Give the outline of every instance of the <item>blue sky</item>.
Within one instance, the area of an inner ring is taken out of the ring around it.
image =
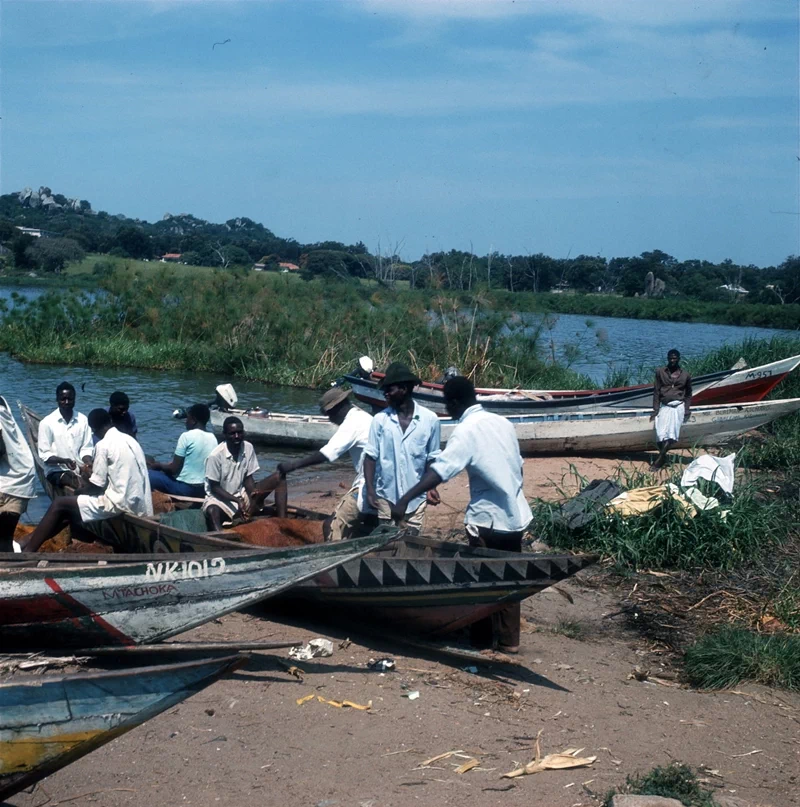
[[[677,257],[771,265],[800,252],[800,147],[798,143],[798,8],[796,0],[503,0],[422,2],[418,0],[251,0],[244,2],[49,2],[0,0],[1,193],[44,184],[66,195],[89,199],[95,208],[157,221],[165,212],[188,212],[216,222],[247,215],[281,235],[307,242],[334,238],[416,258],[426,251],[455,248],[521,254],[627,256],[658,248]]]

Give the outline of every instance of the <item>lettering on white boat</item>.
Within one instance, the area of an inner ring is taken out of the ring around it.
[[[769,377],[773,374],[771,370],[759,370],[757,371],[753,371],[746,373],[745,380]]]
[[[146,575],[147,579],[155,582],[204,578],[225,573],[226,564],[224,558],[219,557],[211,559],[183,561],[169,561],[147,564]]]
[[[124,599],[148,596],[156,596],[165,595],[177,591],[177,587],[172,584],[159,583],[161,584],[151,584],[140,586],[125,586],[103,591],[103,596],[104,600]]]

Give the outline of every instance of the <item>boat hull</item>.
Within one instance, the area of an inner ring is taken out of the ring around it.
[[[244,662],[240,655],[222,658],[112,672],[38,677],[29,680],[0,684],[0,801],[16,793],[134,728],[206,687]]]
[[[651,409],[619,410],[609,407],[595,411],[524,415],[509,415],[508,420],[513,424],[523,454],[625,453],[650,450],[656,447],[657,442],[654,424],[651,420]],[[690,421],[683,426],[678,447],[714,446],[722,444],[737,436],[799,409],[800,399],[786,399],[712,406],[706,405],[692,406]],[[286,446],[289,433],[283,419],[293,417],[281,415],[253,418],[244,411],[239,412],[250,440],[270,444],[276,439]],[[302,440],[294,445],[309,448],[319,448],[333,436],[336,427],[325,418],[308,416],[305,421],[308,428]],[[455,425],[450,419],[441,419],[442,445],[446,444]],[[291,428],[293,433],[300,428],[295,421]]]
[[[125,556],[124,562],[107,555],[96,561],[83,560],[76,562],[57,555],[52,563],[45,555],[6,553],[0,556],[0,644],[4,649],[69,648],[132,645],[157,642],[280,593],[290,587],[382,546],[397,534],[396,528],[384,528],[367,537],[344,542],[257,551],[243,550],[222,552],[140,556]],[[204,536],[197,536],[197,546],[204,546]]]
[[[536,390],[476,389],[478,402],[487,409],[503,415],[594,411],[606,408],[652,408],[653,387],[645,384],[627,387],[598,390]],[[800,356],[794,356],[754,368],[721,371],[696,377],[693,381],[693,405],[706,405],[758,401],[766,397],[783,378],[800,364]],[[378,384],[382,376],[377,374],[367,379],[354,375],[345,376],[358,400],[377,410],[387,405]],[[443,394],[443,385],[424,382],[414,389],[414,398],[441,416],[446,416]]]

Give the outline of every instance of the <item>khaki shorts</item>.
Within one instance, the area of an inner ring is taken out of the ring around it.
[[[351,490],[340,500],[334,512],[330,530],[329,541],[340,541],[352,538],[359,529],[362,518],[362,514],[358,506],[357,491]]]
[[[425,515],[427,507],[427,501],[423,501],[416,510],[410,513],[406,513],[405,517],[398,522],[398,526],[411,528],[421,533],[423,531]],[[380,522],[391,522],[391,506],[390,501],[378,498],[378,518]]]
[[[24,514],[27,510],[29,499],[18,497],[4,493],[0,493],[0,514],[13,514],[20,515]]]

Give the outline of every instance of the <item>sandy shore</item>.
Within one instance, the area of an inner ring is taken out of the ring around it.
[[[473,674],[456,665],[340,630],[330,623],[262,609],[230,616],[192,632],[186,639],[222,640],[330,637],[336,650],[331,658],[302,663],[303,681],[292,677],[281,663],[287,653],[254,655],[248,667],[47,779],[30,793],[13,797],[9,803],[21,807],[95,804],[113,807],[158,803],[200,807],[282,805],[329,807],[403,807],[407,805],[548,805],[566,807],[598,804],[608,789],[623,782],[626,776],[677,760],[708,771],[705,778],[722,794],[773,807],[800,804],[800,697],[745,684],[734,692],[702,693],[676,686],[662,666],[662,652],[609,616],[619,609],[620,593],[600,585],[600,573],[590,570],[560,586],[572,595],[573,603],[551,589],[523,603],[524,627],[520,669],[494,672],[487,666]],[[608,477],[619,461],[593,458],[547,458],[526,460],[526,495],[553,498],[559,488],[575,490],[570,464],[587,479]],[[539,731],[543,754],[581,747],[583,756],[597,756],[593,766],[504,780],[501,774],[530,761]],[[346,466],[336,465],[308,478],[294,503],[328,511],[350,478]],[[431,527],[445,532],[459,528],[467,497],[466,478],[457,478],[441,488],[443,505],[431,512]],[[315,699],[297,704],[306,694],[373,705],[369,711],[336,708]],[[389,655],[396,661],[397,670],[382,675],[365,669],[369,659]],[[660,684],[629,677],[636,665],[666,677]],[[569,639],[557,631],[564,620],[581,624],[581,639]],[[465,774],[456,773],[456,767],[472,757],[480,764]],[[451,750],[462,754],[422,766],[423,761]],[[405,697],[410,690],[421,693],[415,701]]]

